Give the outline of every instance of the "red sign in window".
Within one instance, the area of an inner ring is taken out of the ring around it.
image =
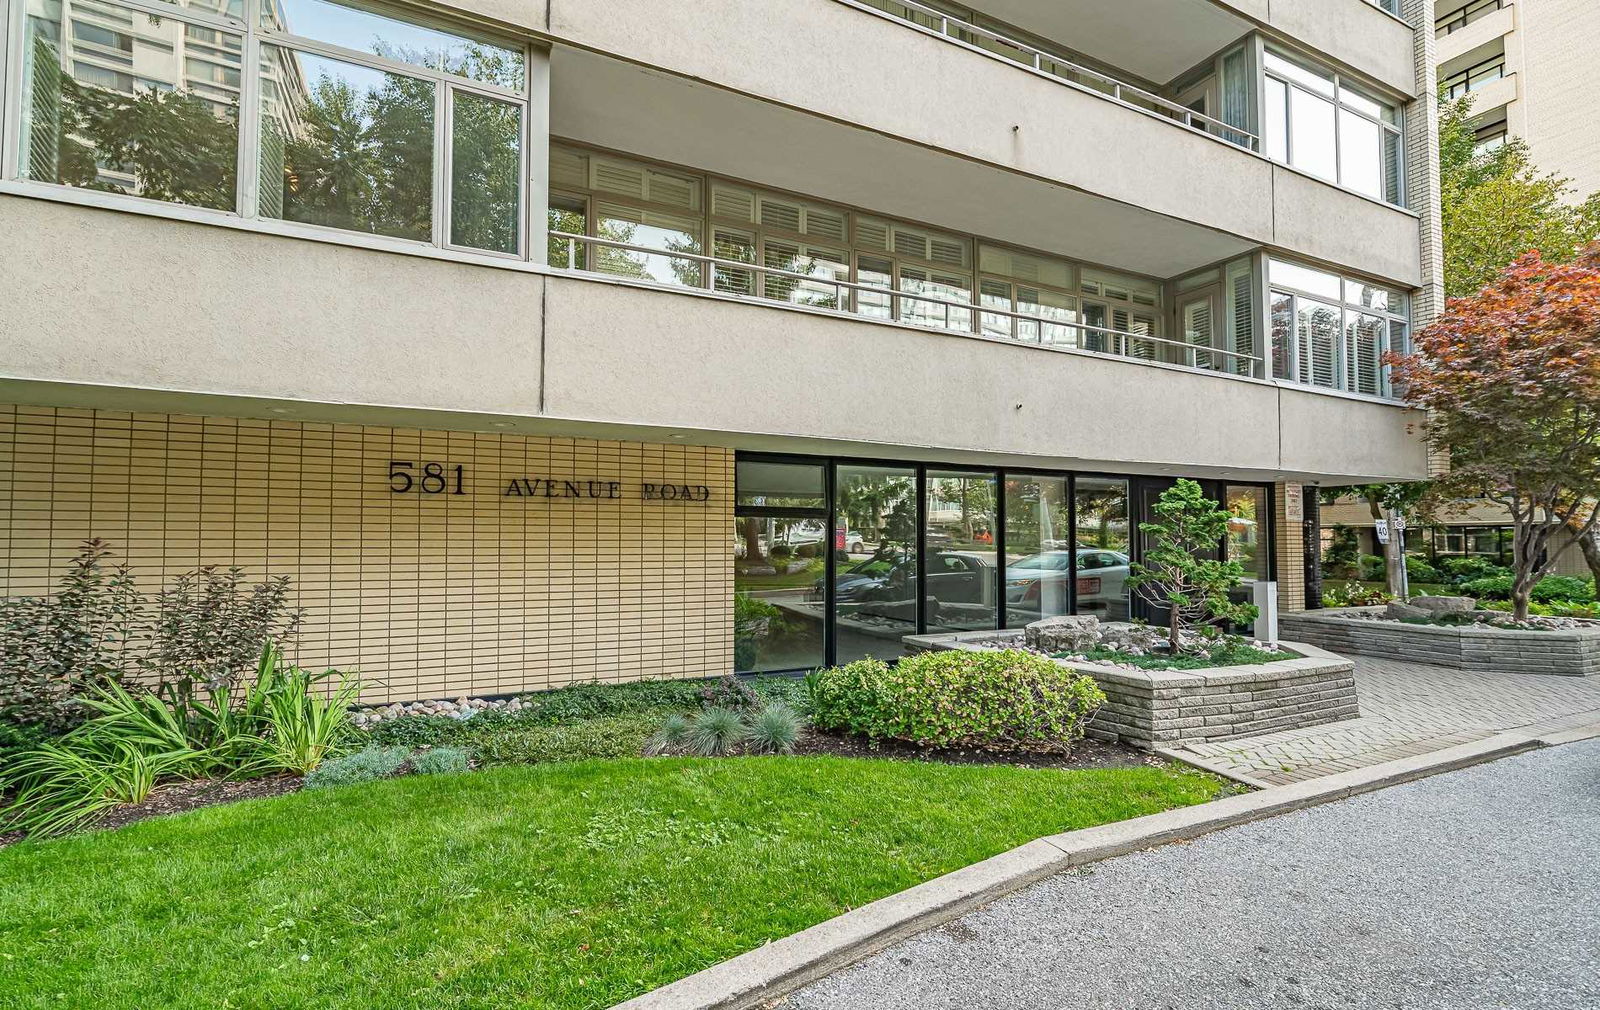
[[[1101,590],[1101,578],[1097,577],[1081,577],[1077,579],[1077,593],[1081,596],[1086,595],[1090,596],[1099,594]]]
[[[845,527],[838,527],[835,532],[835,550],[845,550],[847,546],[846,541],[847,531]]]

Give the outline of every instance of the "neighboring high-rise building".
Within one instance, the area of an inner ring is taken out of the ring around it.
[[[1435,6],[1439,82],[1449,96],[1473,95],[1474,124],[1481,146],[1499,145],[1510,135],[1527,141],[1534,163],[1542,170],[1571,178],[1576,194],[1586,195],[1600,190],[1600,134],[1593,101],[1593,81],[1600,44],[1600,5],[1588,0],[1439,0]]]
[[[906,0],[481,0],[383,5],[357,0],[0,0],[0,591],[46,592],[83,538],[107,538],[151,585],[206,564],[289,576],[308,617],[299,659],[360,670],[371,700],[519,691],[585,680],[791,669],[901,653],[911,633],[1013,627],[1060,613],[1161,619],[1125,585],[1155,499],[1179,477],[1195,478],[1233,514],[1222,552],[1287,610],[1305,606],[1315,487],[1424,477],[1427,456],[1380,360],[1441,304],[1433,9],[1412,0],[988,0],[977,7]]]

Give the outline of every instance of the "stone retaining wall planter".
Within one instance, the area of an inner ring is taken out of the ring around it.
[[[1279,624],[1282,634],[1330,651],[1436,665],[1473,672],[1518,673],[1570,676],[1592,676],[1600,673],[1600,627],[1530,631],[1470,626],[1445,627],[1355,618],[1349,615],[1383,613],[1383,606],[1324,610],[1280,615]]]
[[[1299,654],[1301,658],[1272,663],[1188,671],[1141,671],[1059,660],[1055,661],[1093,677],[1109,699],[1090,723],[1087,734],[1098,739],[1117,740],[1147,750],[1188,741],[1221,741],[1357,718],[1358,712],[1352,661],[1311,646],[1282,641],[1281,647]],[[998,647],[1022,647],[1022,633],[986,631],[906,637],[907,651],[985,651]]]

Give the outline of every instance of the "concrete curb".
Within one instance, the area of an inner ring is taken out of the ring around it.
[[[612,1010],[745,1010],[771,1003],[805,985],[859,961],[911,935],[925,931],[1065,869],[1325,803],[1551,745],[1600,736],[1600,724],[1543,736],[1514,731],[1426,754],[1184,808],[1042,838],[871,903],[617,1005]]]

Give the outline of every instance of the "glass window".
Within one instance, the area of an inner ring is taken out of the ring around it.
[[[1342,184],[1366,195],[1381,199],[1385,197],[1384,178],[1385,168],[1382,136],[1384,132],[1381,125],[1345,110],[1340,110],[1339,157]]]
[[[773,508],[827,509],[825,488],[824,465],[820,463],[794,463],[753,460],[739,460],[736,465],[737,505]]]
[[[1269,547],[1267,533],[1270,512],[1266,489],[1261,487],[1230,485],[1225,490],[1225,509],[1229,515],[1226,538],[1226,558],[1242,564],[1248,581],[1271,580]]]
[[[518,105],[452,89],[451,150],[451,242],[455,245],[515,255],[520,249],[522,113]]]
[[[217,31],[218,48],[209,51],[206,61],[174,62],[171,52],[183,42],[186,24],[177,18],[148,14],[107,2],[96,9],[114,12],[137,30],[133,33],[113,32],[74,20],[71,71],[63,71],[61,49],[63,5],[57,0],[29,0],[22,54],[22,111],[20,174],[28,179],[220,210],[235,210],[239,128],[237,95],[243,39],[238,35]],[[96,64],[111,61],[105,50],[121,54],[121,66],[139,66],[145,75],[137,85],[132,75]]]
[[[1070,585],[1072,577],[1072,556],[1070,538],[1070,507],[1067,478],[1048,476],[1015,476],[1005,480],[1005,532],[1006,554],[1003,591],[1006,599],[1007,627],[1019,628],[1042,618],[1070,614]]]
[[[1287,163],[1289,158],[1288,147],[1288,86],[1285,82],[1267,78],[1266,86],[1264,126],[1266,147],[1265,152],[1272,160]]]
[[[1338,167],[1336,155],[1334,104],[1307,91],[1291,88],[1290,99],[1290,163],[1298,168],[1331,181],[1338,180]]]
[[[463,78],[519,91],[523,90],[526,70],[522,51],[495,45],[456,31],[448,31],[386,16],[330,0],[263,0],[262,27],[309,38],[387,59],[443,72]]]
[[[1393,395],[1382,359],[1385,350],[1406,351],[1407,298],[1397,290],[1275,259],[1269,261],[1269,280],[1275,289],[1270,296],[1273,344],[1272,352],[1275,377],[1375,396]]]
[[[769,239],[764,242],[764,266],[794,274],[803,274],[816,280],[804,280],[783,275],[767,275],[764,279],[764,292],[766,297],[800,305],[831,309],[845,306],[847,289],[827,282],[833,281],[850,282],[848,258],[843,251],[798,243]]]
[[[1274,285],[1280,285],[1326,298],[1336,300],[1341,297],[1341,283],[1338,276],[1324,271],[1279,259],[1272,259],[1269,264],[1269,280]]]
[[[261,173],[262,215],[292,221],[422,241],[432,240],[434,113],[435,83],[273,45],[262,45],[263,99]]]
[[[734,666],[739,673],[814,668],[826,665],[824,648],[826,563],[825,521],[814,516],[798,515],[735,515],[733,540],[734,594]]]
[[[1126,621],[1130,613],[1126,582],[1130,557],[1129,494],[1127,480],[1080,477],[1076,480],[1074,496],[1076,543],[1074,550],[1079,565],[1075,584],[1077,613],[1097,616],[1103,621]]]
[[[700,222],[695,218],[608,202],[599,202],[596,209],[597,229],[600,237],[636,248],[596,247],[594,255],[598,270],[615,275],[660,283],[698,287],[702,284],[700,262],[673,255],[679,253],[696,254],[700,252]]]
[[[1272,359],[1273,377],[1292,378],[1294,374],[1292,358],[1294,315],[1294,298],[1290,295],[1273,291],[1270,301],[1270,311],[1272,331]]]
[[[928,632],[985,630],[997,628],[999,572],[996,543],[996,478],[994,472],[929,471],[926,476],[926,528],[924,544],[925,599],[924,614]]]
[[[892,661],[904,655],[903,636],[916,634],[918,611],[918,559],[916,555],[918,510],[916,473],[912,468],[840,465],[835,470],[835,512],[838,524],[844,528],[848,563],[836,563],[834,586],[837,661],[842,664],[870,656]]]
[[[1297,327],[1296,331],[1301,382],[1337,389],[1341,372],[1340,361],[1342,314],[1339,307],[1322,303],[1309,299],[1297,299]]]
[[[870,318],[885,319],[893,318],[893,297],[888,293],[893,287],[893,262],[887,259],[873,256],[862,255],[857,258],[857,284],[874,289],[882,288],[885,293],[879,294],[874,291],[856,291],[856,312]]]
[[[549,266],[585,270],[588,257],[588,247],[582,243],[556,234],[587,235],[587,202],[584,198],[558,193],[550,193],[547,211],[547,226],[550,233],[548,258]]]

